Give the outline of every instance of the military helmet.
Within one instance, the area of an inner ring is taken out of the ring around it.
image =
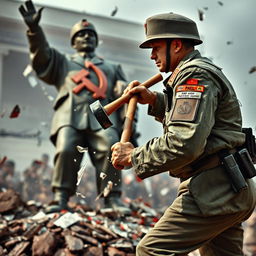
[[[94,32],[96,39],[96,43],[98,46],[98,36],[95,28],[93,24],[87,21],[86,19],[83,19],[77,23],[71,28],[70,35],[71,44],[73,47],[73,41],[76,34],[81,31],[85,30],[89,30],[93,32]]]
[[[181,39],[190,39],[194,41],[194,45],[202,44],[202,40],[200,39],[196,24],[194,21],[184,16],[178,14],[172,13],[167,13],[155,15],[150,17],[146,20],[145,28],[146,34],[146,39],[140,46],[140,48],[151,48],[150,45],[151,42],[156,39],[170,39],[174,38]]]

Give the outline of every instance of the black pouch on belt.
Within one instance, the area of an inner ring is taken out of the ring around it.
[[[243,146],[240,148],[246,148],[248,151],[254,164],[256,164],[256,149],[255,136],[253,135],[252,128],[242,128],[242,131],[245,135],[245,142]]]
[[[249,153],[247,149],[245,148],[242,149],[236,152],[235,156],[237,160],[238,165],[239,165],[241,170],[244,177],[244,178],[249,179],[254,177],[255,175],[256,177],[256,170],[254,166],[253,162]]]
[[[225,167],[225,169],[228,175],[233,189],[236,193],[243,189],[246,189],[248,186],[238,165],[235,158],[234,158],[233,154],[230,154],[227,150],[223,150],[220,152],[220,156]]]

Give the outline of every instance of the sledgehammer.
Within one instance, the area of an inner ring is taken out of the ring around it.
[[[128,102],[131,97],[131,96],[127,94],[120,97],[112,102],[108,104],[104,107],[101,104],[99,100],[94,102],[95,103],[90,104],[90,108],[97,120],[104,129],[106,129],[111,126],[112,126],[112,123],[108,117],[110,115],[114,112],[120,107],[124,104]],[[161,74],[154,75],[154,76],[142,83],[140,85],[148,88],[162,80],[163,78]]]
[[[124,126],[123,124],[123,129],[121,137],[120,142],[129,142],[132,133],[133,127],[133,122],[137,105],[138,96],[134,95],[129,101],[128,106],[125,117]]]

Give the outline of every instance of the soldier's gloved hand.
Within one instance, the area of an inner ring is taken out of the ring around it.
[[[38,27],[39,22],[41,18],[41,15],[43,8],[42,6],[37,12],[32,1],[30,0],[29,0],[25,2],[26,9],[24,6],[25,5],[20,5],[19,10],[26,24],[31,32],[35,32]]]

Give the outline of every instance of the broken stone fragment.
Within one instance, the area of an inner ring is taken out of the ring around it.
[[[54,255],[55,249],[57,247],[58,241],[54,235],[54,234],[48,231],[46,231],[46,232],[38,236],[35,236],[33,240],[32,250],[33,256],[50,256]]]
[[[8,255],[11,256],[21,256],[25,251],[30,244],[30,242],[28,241],[24,241],[22,242],[21,242],[14,247],[9,253]]]
[[[66,235],[65,237],[65,241],[68,249],[72,252],[78,252],[83,250],[84,244],[83,246],[83,241],[80,239],[71,235]]]
[[[4,213],[15,209],[22,205],[23,205],[23,203],[19,195],[19,194],[12,190],[8,190],[4,192],[0,192],[0,213]]]

